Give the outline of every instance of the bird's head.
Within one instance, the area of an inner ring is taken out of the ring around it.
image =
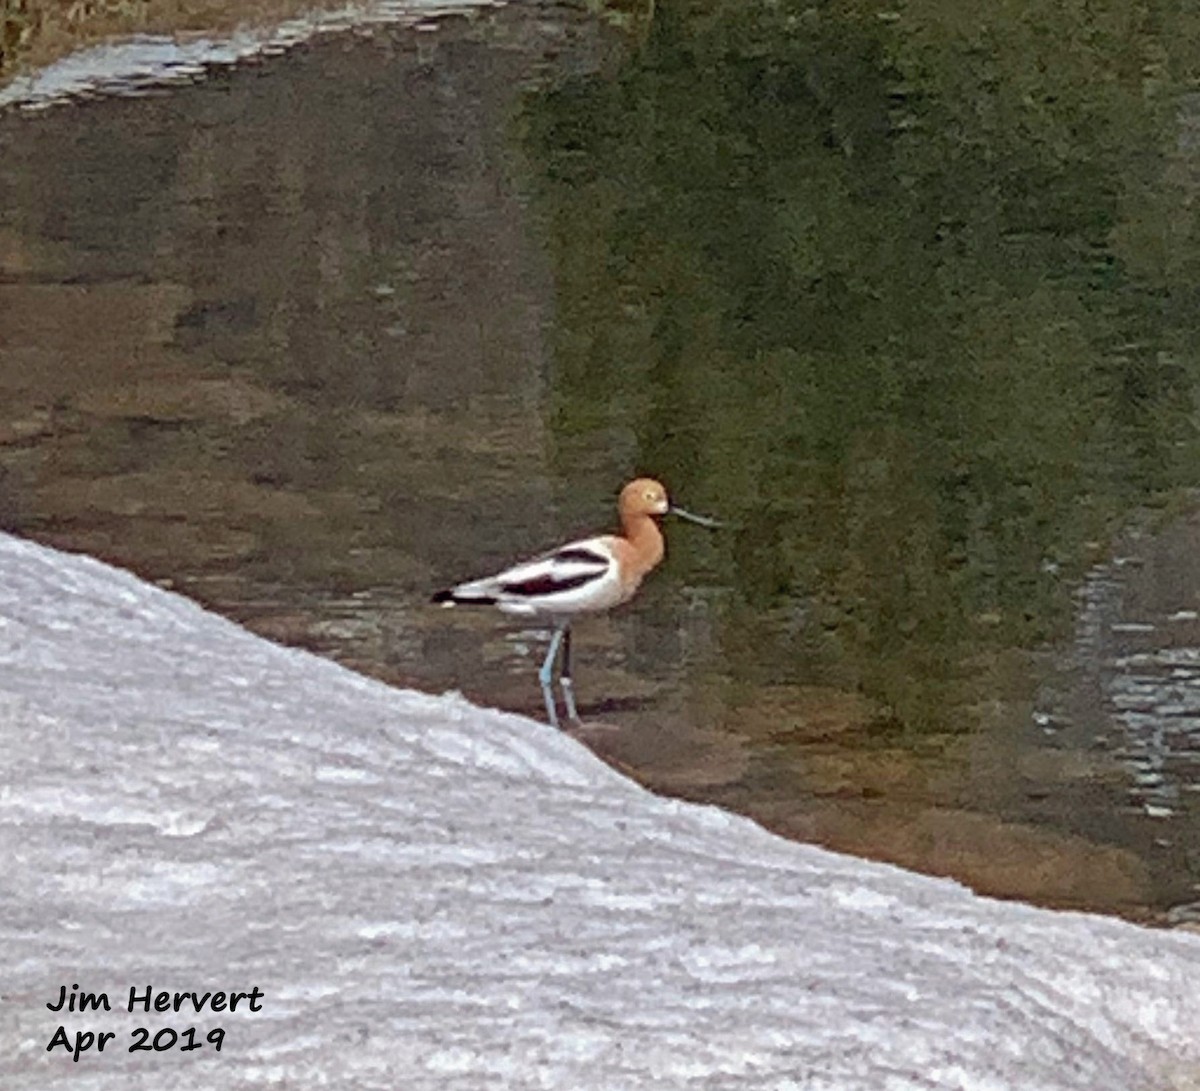
[[[663,516],[671,509],[666,488],[658,481],[648,478],[638,478],[628,483],[623,489],[620,495],[618,505],[622,518],[641,516]]]

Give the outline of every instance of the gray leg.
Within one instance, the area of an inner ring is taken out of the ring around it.
[[[549,724],[554,727],[559,727],[559,722],[552,687],[553,670],[554,662],[564,635],[564,628],[560,626],[556,628],[551,638],[548,652],[538,674],[548,715]]]
[[[575,702],[571,669],[571,631],[568,623],[564,628],[563,654],[560,681],[568,717],[573,722],[577,724],[581,723]]]

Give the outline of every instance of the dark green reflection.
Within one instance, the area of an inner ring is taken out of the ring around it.
[[[1033,12],[1027,3],[989,5],[985,16],[948,2],[888,7],[665,0],[633,57],[616,74],[580,77],[531,97],[523,117],[556,278],[554,433],[563,468],[584,462],[599,433],[633,434],[639,463],[682,485],[685,499],[739,522],[725,561],[735,594],[721,630],[734,673],[858,685],[911,727],[944,726],[968,657],[1057,635],[1070,615],[1069,584],[1107,531],[1134,506],[1196,479],[1197,251],[1189,132],[1200,130],[1178,84],[1195,66],[1185,44],[1200,39],[1170,5],[1106,0]]]

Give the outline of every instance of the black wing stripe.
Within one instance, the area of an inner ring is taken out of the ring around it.
[[[503,593],[523,597],[533,597],[571,590],[595,581],[605,574],[602,570],[573,576],[556,576],[551,573],[542,574],[520,582],[501,584]]]
[[[610,558],[604,554],[586,547],[568,547],[555,552],[552,557],[555,562],[579,562],[599,564],[606,567],[610,562]]]

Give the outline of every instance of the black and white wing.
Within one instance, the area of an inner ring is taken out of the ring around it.
[[[526,615],[569,614],[606,608],[620,601],[620,582],[615,556],[607,538],[593,538],[570,543],[542,556],[520,563],[493,576],[462,583],[435,596],[433,601],[448,604],[494,605],[507,612]]]

